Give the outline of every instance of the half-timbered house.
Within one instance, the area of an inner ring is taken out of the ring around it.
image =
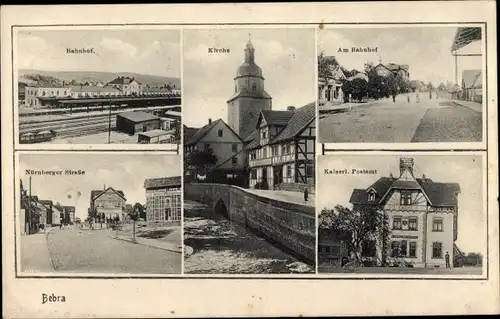
[[[250,172],[249,187],[254,188],[281,189],[283,190],[303,191],[306,186],[311,192],[315,183],[314,165],[315,159],[315,102],[299,108],[289,107],[287,111],[275,111],[265,110],[261,111],[257,123],[256,130],[245,140]]]

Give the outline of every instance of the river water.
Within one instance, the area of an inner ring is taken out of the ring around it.
[[[292,273],[290,264],[299,262],[296,258],[263,238],[258,236],[243,226],[230,221],[226,217],[214,213],[210,207],[196,202],[185,200],[184,205],[184,244],[189,247],[185,248],[184,272],[192,274],[251,274]],[[300,264],[307,270],[304,272],[313,272],[313,268]]]

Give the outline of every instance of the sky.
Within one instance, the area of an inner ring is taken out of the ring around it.
[[[55,30],[19,31],[17,39],[17,64],[19,69],[30,69],[50,71],[90,71],[113,72],[131,72],[150,75],[180,77],[180,30],[96,30]],[[79,49],[94,49],[94,54],[66,54],[66,48]]]
[[[372,27],[368,28],[326,29],[318,32],[318,52],[324,51],[325,55],[334,55],[342,67],[364,71],[364,65],[367,61],[371,61],[376,65],[380,61],[384,63],[409,64],[410,80],[420,80],[426,83],[430,82],[436,86],[443,81],[444,85],[448,81],[455,82],[455,60],[450,51],[457,27],[433,27],[377,28]],[[473,57],[458,57],[458,81],[461,82],[462,70],[473,69],[482,69],[482,60],[480,56]],[[378,47],[378,53],[338,53],[339,48],[350,48],[353,47]],[[461,53],[481,53],[482,41],[476,41],[457,51]]]
[[[287,106],[301,107],[315,100],[315,88],[317,84],[315,78],[316,58],[314,29],[280,28],[282,29],[231,29],[185,30],[183,36],[184,57],[183,64],[183,118],[186,125],[190,127],[200,127],[208,123],[209,118],[215,120],[221,118],[227,122],[227,101],[234,92],[234,79],[237,69],[244,62],[244,49],[250,33],[252,42],[255,48],[255,61],[262,69],[265,80],[265,90],[273,97],[272,106],[274,110],[286,110]],[[222,54],[208,54],[208,47],[224,48],[229,49],[230,53]]]
[[[156,154],[126,154],[122,153],[110,154],[95,154],[91,153],[81,154],[63,154],[20,154],[19,177],[22,181],[25,189],[29,189],[29,175],[25,174],[25,169],[61,170],[72,169],[85,171],[85,175],[66,175],[52,176],[32,175],[32,195],[36,195],[41,199],[51,200],[66,206],[75,206],[75,215],[83,220],[87,217],[87,210],[90,204],[90,191],[104,189],[104,185],[124,192],[128,204],[133,205],[137,202],[145,204],[145,198],[144,179],[151,178],[181,176],[181,161],[180,156]],[[80,197],[76,194],[80,192]]]
[[[486,213],[483,209],[482,174],[482,157],[465,155],[435,155],[417,156],[413,155],[415,166],[415,177],[421,178],[422,174],[436,182],[460,183],[461,193],[458,198],[458,232],[457,245],[463,252],[480,252],[485,253],[486,233]],[[399,156],[378,155],[375,162],[372,156],[355,156],[343,155],[341,156],[319,156],[317,161],[318,173],[318,185],[324,185],[318,189],[317,200],[318,212],[325,208],[331,209],[338,204],[350,207],[349,200],[354,188],[366,189],[381,177],[387,177],[392,173],[394,177],[399,177]],[[324,168],[333,169],[377,169],[377,175],[342,175],[324,174]]]

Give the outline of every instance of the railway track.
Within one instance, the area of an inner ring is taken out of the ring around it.
[[[63,131],[74,128],[79,128],[83,130],[85,127],[98,125],[106,127],[106,130],[109,126],[109,117],[105,116],[106,117],[98,118],[100,117],[70,119],[63,121],[59,120],[55,121],[49,121],[41,123],[20,123],[19,130],[20,134],[30,133],[34,133],[43,130],[55,130],[58,134]],[[111,116],[111,122],[113,128],[116,121],[116,116]]]

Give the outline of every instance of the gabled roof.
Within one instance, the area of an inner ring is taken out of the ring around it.
[[[112,190],[113,192],[117,194],[125,200],[125,197],[123,191],[119,190],[115,190],[114,188],[110,187],[106,188],[108,189],[102,190],[92,190],[91,193],[91,199],[92,201],[95,200],[103,194],[107,192],[108,190]]]
[[[120,85],[129,84],[134,81],[140,84],[139,82],[132,77],[133,78],[127,77],[125,77],[121,76],[123,77],[118,77],[113,80],[107,83],[110,84],[116,84]]]
[[[202,138],[212,129],[220,122],[221,122],[236,136],[243,142],[243,141],[239,135],[226,123],[221,119],[220,119],[213,121],[199,129],[196,133],[194,133],[191,137],[185,144],[186,145],[191,145],[196,143]]]
[[[421,189],[433,206],[453,206],[457,205],[457,198],[455,194],[460,192],[459,184],[455,183],[438,183],[428,178],[424,179],[417,178],[415,181],[405,181],[390,177],[381,177],[367,189],[354,189],[351,195],[350,203],[355,204],[381,204],[385,194],[392,188],[396,188]],[[368,201],[368,191],[372,188],[376,190],[375,201]]]
[[[481,70],[464,70],[462,73],[462,83],[465,88],[472,88],[478,77],[479,76],[481,76]]]
[[[198,128],[188,127],[185,125],[183,125],[183,139],[185,143],[200,129]]]
[[[312,102],[304,106],[293,111],[277,111],[280,112],[285,112],[290,115],[290,119],[288,120],[286,125],[276,137],[269,142],[269,144],[277,143],[294,138],[303,131],[310,123],[314,121],[316,114],[316,103]],[[260,144],[260,134],[258,134],[258,129],[255,129],[245,140],[246,143],[250,143],[246,147],[246,149],[252,149],[258,147]],[[282,120],[280,118],[280,123]]]
[[[309,124],[315,120],[316,112],[316,102],[312,102],[292,112],[293,114],[287,125],[271,143],[275,143],[293,138],[302,132]]]
[[[144,188],[146,189],[165,188],[176,187],[180,187],[181,185],[181,176],[173,176],[175,177],[156,178],[146,179],[144,183]]]
[[[286,126],[286,125],[294,114],[290,111],[280,111],[266,110],[262,110],[260,115],[259,116],[258,125],[260,124],[261,116],[266,121],[267,125],[274,126]]]
[[[145,112],[139,111],[129,111],[131,112],[126,112],[120,113],[116,116],[119,116],[127,119],[134,122],[142,122],[146,121],[159,119],[159,117],[153,115]]]

